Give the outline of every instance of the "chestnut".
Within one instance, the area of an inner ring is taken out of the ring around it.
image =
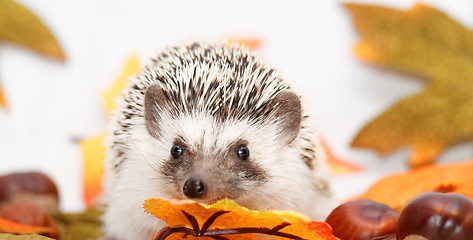
[[[16,173],[0,176],[0,203],[5,202],[11,202],[32,201],[46,209],[49,212],[53,212],[57,211],[59,198],[57,188],[54,182],[47,176],[38,172],[27,172],[23,173]]]
[[[401,213],[398,224],[398,230],[397,234],[398,240],[421,240],[425,239],[434,240],[469,240],[473,239],[473,201],[465,196],[454,193],[427,192],[415,197],[412,201],[408,203]]]
[[[334,235],[341,239],[347,240],[385,239],[394,236],[397,230],[397,225],[399,214],[386,205],[381,203],[366,199],[358,199],[343,204],[334,209],[331,214],[327,217],[326,222],[332,226]]]

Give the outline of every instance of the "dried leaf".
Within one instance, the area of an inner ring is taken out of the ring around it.
[[[345,174],[357,172],[362,170],[362,167],[346,160],[342,159],[341,159],[335,155],[327,144],[323,139],[321,139],[320,143],[327,157],[327,163],[333,174]]]
[[[22,235],[4,234],[0,233],[0,239],[5,240],[53,240],[53,238],[50,238],[42,236],[36,234],[26,235]]]
[[[65,57],[62,51],[54,37],[41,20],[25,7],[11,0],[0,0],[0,40],[4,40],[19,44],[25,47],[27,47],[42,54],[64,61]]]
[[[101,194],[102,192],[102,183],[104,171],[103,162],[105,158],[105,147],[104,142],[106,134],[105,133],[80,141],[80,146],[82,151],[83,157],[84,170],[83,185],[83,198],[86,205],[88,207],[92,206],[96,201]]]
[[[186,237],[186,239],[225,239],[217,237],[224,237],[231,240],[240,239],[260,239],[264,238],[275,239],[310,239],[314,240],[323,239],[329,239],[334,240],[339,239],[332,235],[331,227],[327,223],[310,221],[307,217],[292,211],[253,211],[240,206],[230,199],[224,199],[210,205],[203,204],[188,200],[168,200],[152,198],[145,201],[144,207],[146,212],[150,213],[163,220],[169,225],[169,228],[165,228],[157,234],[158,239],[182,239],[185,234],[181,232],[172,233],[166,237],[166,234],[178,229],[187,231],[191,234]],[[205,235],[206,237],[198,237],[191,235]],[[228,234],[229,230],[236,234]],[[285,235],[289,237],[281,237]]]
[[[54,238],[58,238],[59,234],[59,230],[54,220],[48,212],[40,206],[32,202],[24,201],[20,202],[7,202],[0,205],[0,218],[20,224],[26,225],[32,227],[42,227],[46,229],[45,231],[30,231],[18,232],[21,234],[30,234],[35,233],[49,237]],[[7,233],[15,233],[17,232],[11,231],[7,231]]]
[[[238,44],[238,45],[246,47],[251,50],[255,50],[259,48],[262,44],[262,39],[254,37],[230,37],[225,40],[227,45]]]
[[[58,224],[61,230],[61,239],[66,240],[74,240],[95,239],[99,239],[103,236],[102,227],[101,217],[103,213],[101,206],[94,206],[96,207],[88,208],[85,212],[79,213],[60,213],[55,215],[54,217]]]
[[[401,212],[405,205],[415,197],[423,193],[433,191],[447,193],[456,193],[464,195],[473,200],[473,160],[462,163],[457,163],[445,165],[430,165],[425,167],[419,168],[403,173],[389,175],[381,179],[368,189],[360,198],[365,198],[386,204],[395,210]]]
[[[65,56],[55,38],[41,20],[25,7],[11,0],[0,0],[0,41],[7,41],[21,45],[44,55],[55,58],[64,62]],[[7,103],[1,88],[0,86],[0,106],[6,108]]]
[[[8,220],[0,217],[0,233],[24,234],[42,234],[51,233],[55,231],[52,227],[38,226],[23,224]]]
[[[125,67],[119,76],[111,86],[106,90],[102,94],[102,99],[104,103],[108,115],[112,115],[113,111],[117,109],[116,100],[123,96],[123,91],[127,85],[129,81],[129,77],[134,75],[138,73],[140,66],[140,62],[136,56],[130,57],[125,66]]]
[[[6,108],[7,106],[6,98],[5,97],[2,90],[2,88],[0,85],[0,106]]]
[[[363,39],[355,46],[355,54],[361,59],[369,63],[410,73],[423,78],[429,83],[421,93],[407,97],[395,104],[385,112],[363,127],[352,142],[353,147],[372,148],[383,155],[401,147],[410,146],[413,151],[410,158],[410,165],[414,167],[430,163],[450,145],[459,142],[471,139],[473,135],[473,123],[470,119],[473,115],[473,32],[441,12],[426,5],[420,4],[415,5],[413,9],[406,11],[397,10],[383,7],[358,4],[344,4],[352,15],[355,26]]]
[[[105,158],[105,153],[106,149],[104,143],[106,135],[107,134],[103,133],[81,141],[80,144],[83,155],[84,169],[84,182],[83,195],[86,206],[90,207],[95,203],[97,198],[102,194],[102,182],[104,170],[103,166],[103,162]],[[138,73],[140,66],[139,59],[135,56],[130,57],[121,73],[111,86],[102,93],[102,98],[107,112],[109,116],[113,114],[113,111],[117,109],[116,100],[123,96],[123,91],[128,83],[129,81],[129,77],[137,73]]]

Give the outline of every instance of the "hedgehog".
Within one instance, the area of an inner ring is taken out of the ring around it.
[[[167,48],[146,64],[137,75],[131,78],[112,120],[107,147],[104,202],[106,207],[103,217],[105,232],[109,239],[123,240],[128,239],[151,239],[166,223],[143,211],[143,204],[146,199],[154,197],[174,199],[189,199],[208,204],[224,198],[230,198],[245,207],[255,210],[294,210],[304,214],[315,220],[322,220],[330,210],[331,196],[324,153],[319,144],[316,133],[309,127],[309,116],[298,93],[289,84],[281,78],[275,69],[244,47],[222,43],[193,42]]]

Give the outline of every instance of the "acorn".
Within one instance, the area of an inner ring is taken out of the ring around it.
[[[429,192],[420,195],[413,199],[403,210],[400,216],[398,226],[398,240],[469,240],[473,239],[473,201],[467,197],[456,193],[450,193]]]
[[[399,214],[386,205],[381,203],[366,199],[358,199],[343,204],[334,209],[331,214],[327,217],[326,222],[332,226],[333,234],[339,238],[345,240],[387,239],[395,239],[394,237],[396,233]]]
[[[0,176],[0,203],[30,201],[35,203],[47,210],[48,212],[53,213],[57,211],[59,202],[59,197],[57,188],[54,182],[47,176],[38,172],[27,172],[23,173],[16,173]]]

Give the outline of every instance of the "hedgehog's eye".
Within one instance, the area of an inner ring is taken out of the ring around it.
[[[250,152],[247,146],[246,145],[243,145],[239,146],[237,153],[239,158],[242,160],[247,160],[250,154]]]
[[[183,153],[183,148],[178,144],[176,144],[172,146],[171,150],[171,154],[174,158],[175,159],[179,158]]]

